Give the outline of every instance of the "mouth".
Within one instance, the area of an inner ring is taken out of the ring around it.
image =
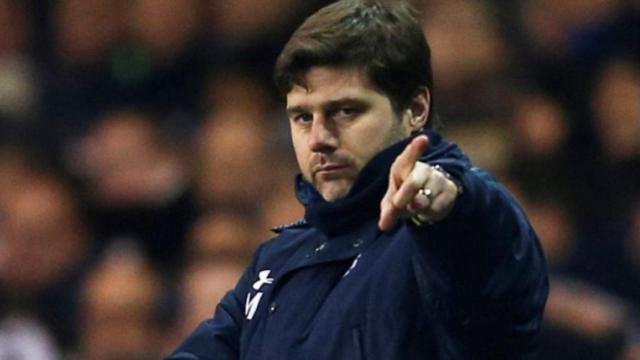
[[[313,173],[317,176],[326,176],[337,175],[341,173],[342,173],[348,169],[348,165],[340,164],[331,163],[327,164],[324,164],[315,168]]]

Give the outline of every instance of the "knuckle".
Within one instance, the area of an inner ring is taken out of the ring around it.
[[[431,169],[431,167],[426,163],[419,161],[418,160],[415,164],[415,168],[417,169],[421,169],[423,171],[429,172]]]
[[[427,165],[420,163],[418,163],[414,168],[411,175],[415,182],[419,183],[420,188],[425,182],[429,181],[430,175]]]
[[[412,176],[406,183],[406,189],[411,192],[414,193],[421,189],[423,185],[418,176]]]
[[[457,187],[450,181],[448,180],[444,183],[443,188],[443,193],[449,201],[453,201],[456,198],[457,194]]]
[[[438,171],[433,171],[432,173],[432,177],[434,181],[438,184],[442,186],[443,185],[448,181],[444,175]]]
[[[433,214],[437,214],[441,212],[442,210],[442,200],[440,199],[435,199],[437,200],[433,201],[430,207],[430,209]]]

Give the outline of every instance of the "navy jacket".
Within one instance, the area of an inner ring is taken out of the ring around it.
[[[451,214],[444,220],[433,225],[421,227],[402,220],[394,230],[384,233],[377,228],[380,201],[386,190],[390,165],[410,140],[396,144],[380,153],[364,168],[347,197],[329,204],[302,178],[297,178],[297,193],[306,210],[304,221],[282,229],[279,235],[261,246],[235,289],[228,293],[218,306],[212,319],[204,321],[169,359],[257,359],[264,360],[317,359],[521,359],[532,351],[535,336],[540,327],[548,286],[545,263],[539,242],[524,213],[509,193],[485,172],[473,167],[457,146],[443,141],[437,133],[428,132],[432,144],[421,160],[440,165],[460,183],[463,189]]]

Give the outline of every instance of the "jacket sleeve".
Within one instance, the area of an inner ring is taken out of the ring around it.
[[[240,338],[244,316],[244,305],[241,294],[247,294],[254,275],[253,262],[240,279],[235,288],[227,293],[216,307],[213,317],[202,322],[166,360],[235,360],[239,359]]]
[[[535,337],[541,326],[543,311],[549,289],[545,261],[539,241],[526,216],[516,201],[506,189],[485,172],[476,168],[459,168],[451,168],[451,173],[463,189],[450,216],[426,232],[436,236],[441,244],[430,244],[437,247],[448,268],[448,272],[453,284],[451,291],[455,300],[449,309],[460,326],[462,336],[468,337],[466,343],[473,343],[474,352],[514,358],[521,358],[512,354],[523,354],[533,350]]]

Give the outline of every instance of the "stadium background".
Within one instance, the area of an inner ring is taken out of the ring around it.
[[[292,178],[296,171],[282,101],[276,97],[271,82],[272,64],[287,38],[303,18],[330,1],[268,0],[0,0],[0,359],[153,359],[166,354],[202,319],[210,315],[218,299],[234,284],[254,247],[270,237],[269,227],[299,219],[302,212],[292,193]],[[527,211],[544,244],[550,268],[552,288],[540,343],[540,359],[640,359],[638,310],[640,305],[640,2],[631,0],[416,0],[433,53],[436,107],[445,125],[444,134],[460,143],[476,163],[490,170],[514,192]]]

